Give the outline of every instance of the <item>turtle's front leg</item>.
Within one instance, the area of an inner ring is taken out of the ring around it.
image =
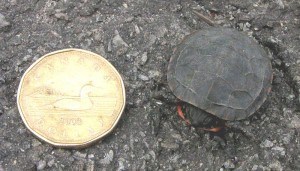
[[[182,105],[180,104],[177,105],[177,110],[179,117],[185,121],[187,125],[192,126],[193,126],[197,129],[207,131],[216,133],[222,130],[225,127],[218,124],[216,124],[215,119],[214,117],[202,110],[191,105],[185,104],[185,105],[189,106],[187,107],[188,113],[187,117],[185,116],[183,111],[182,110]]]
[[[186,124],[190,126],[191,124],[189,120],[185,118],[184,114],[182,110],[182,105],[178,104],[177,107],[177,112],[180,118],[184,120],[186,123]]]

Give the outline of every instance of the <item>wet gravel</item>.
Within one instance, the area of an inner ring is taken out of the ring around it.
[[[299,137],[300,125],[299,97],[300,79],[300,2],[296,0],[280,0],[272,1],[250,0],[243,2],[236,0],[172,0],[168,1],[154,0],[150,1],[144,0],[63,0],[29,1],[21,0],[1,0],[0,6],[0,170],[126,170],[267,170],[300,170],[300,141]],[[166,69],[172,50],[185,36],[196,30],[211,27],[192,13],[193,8],[214,20],[219,25],[236,29],[249,35],[272,53],[272,62],[274,78],[271,92],[262,107],[253,115],[237,124],[244,129],[229,128],[218,134],[212,134],[189,127],[177,116],[173,98],[169,98],[168,88],[166,80]],[[59,149],[37,139],[25,127],[18,112],[16,104],[16,93],[20,78],[26,69],[37,59],[48,52],[70,47],[86,49],[100,54],[110,61],[120,72],[124,80],[127,94],[127,105],[124,113],[115,130],[104,139],[89,147],[81,150]]]

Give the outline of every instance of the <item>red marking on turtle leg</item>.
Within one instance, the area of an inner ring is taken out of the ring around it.
[[[216,127],[214,128],[198,128],[201,130],[213,132],[216,132],[214,133],[218,132],[224,128],[222,127]]]
[[[186,119],[182,110],[182,106],[181,105],[177,105],[177,110],[179,117],[180,117],[185,121],[187,125],[190,125],[190,121]]]

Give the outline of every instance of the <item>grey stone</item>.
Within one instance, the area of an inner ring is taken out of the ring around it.
[[[156,161],[156,155],[154,151],[152,150],[150,150],[149,153],[151,155],[154,161],[155,159]]]
[[[3,29],[6,27],[10,26],[10,22],[9,22],[6,20],[4,15],[0,13],[0,32],[2,28]]]
[[[176,133],[171,133],[171,136],[175,139],[179,141],[183,141],[182,136],[180,134]]]
[[[112,46],[111,41],[108,42],[107,51],[110,52],[112,51]]]
[[[37,165],[37,170],[43,170],[46,166],[46,161],[42,160],[40,160]]]
[[[89,154],[88,157],[88,159],[93,159],[95,157],[94,154]]]
[[[73,156],[74,158],[79,159],[85,159],[87,155],[86,153],[81,153],[78,151],[76,151]]]
[[[32,143],[32,147],[36,147],[41,145],[42,144],[39,140],[35,139],[33,139],[31,145]]]
[[[254,165],[251,170],[254,171],[256,171],[258,167],[258,165]]]
[[[179,163],[180,155],[176,154],[172,155],[170,158],[169,156],[169,160],[173,163]]]
[[[231,161],[233,160],[227,160],[224,164],[223,162],[223,167],[226,169],[234,169],[235,168],[235,164]]]
[[[116,29],[115,31],[115,35],[112,40],[112,42],[115,47],[122,47],[123,46],[128,47],[128,45],[122,38],[119,34],[119,33]]]
[[[282,63],[283,62],[279,59],[275,59],[274,62],[278,65],[280,66]],[[300,81],[300,76],[299,79]]]
[[[59,19],[64,20],[69,20],[69,18],[67,14],[59,12],[60,13],[55,13],[54,16]]]
[[[283,144],[287,145],[288,144],[290,143],[292,136],[290,133],[286,133],[288,134],[283,134],[282,137],[283,137],[282,140]]]
[[[144,81],[149,81],[149,77],[145,75],[141,74],[137,77],[140,77],[138,78]]]
[[[145,137],[147,135],[143,132],[141,131],[138,133],[142,136],[140,137]]]
[[[140,34],[140,28],[136,25],[134,25],[135,31],[136,34]]]
[[[12,38],[10,42],[11,45],[15,45],[16,46],[21,44],[22,43],[21,36],[16,36]]]
[[[133,21],[135,19],[133,18],[135,17],[131,16],[127,18],[126,17],[125,22],[129,23]]]
[[[275,0],[275,3],[278,4],[281,9],[284,9],[285,8],[284,4],[282,0]]]
[[[274,161],[276,162],[272,162],[268,167],[273,171],[273,170],[276,171],[282,171],[283,169],[283,168],[280,163],[279,161]]]
[[[251,170],[254,171],[265,171],[266,170],[264,166],[260,165],[254,165]]]
[[[29,61],[32,57],[29,55],[25,55],[23,59],[24,63],[25,62]]]
[[[171,142],[162,142],[161,145],[161,147],[168,149],[173,149],[174,150],[179,148],[179,145],[175,143]]]
[[[92,160],[88,160],[86,166],[86,171],[94,171],[95,169],[95,162]]]
[[[127,52],[129,47],[128,45],[122,38],[119,34],[119,33],[116,29],[115,31],[115,35],[112,40],[112,44],[113,46],[117,56],[123,55]]]
[[[272,144],[274,143],[268,140],[266,140],[264,141],[260,144],[260,147],[265,148],[273,147],[274,144]]]
[[[0,76],[0,84],[6,83],[5,82],[5,80],[3,76]]]
[[[47,165],[50,167],[51,167],[55,164],[55,160],[54,159],[50,159],[52,160],[48,161]]]
[[[118,166],[117,171],[124,171],[125,169],[124,163],[125,159],[123,158],[119,158],[118,161]]]
[[[104,158],[100,160],[100,163],[105,165],[109,165],[112,161],[114,156],[114,154],[113,150],[110,150],[109,152],[105,154]]]
[[[288,127],[291,128],[296,128],[296,129],[300,128],[300,121],[299,117],[295,115],[296,116],[293,116],[292,120],[291,118],[291,123],[288,124]]]
[[[144,52],[141,56],[141,58],[139,58],[139,64],[141,65],[145,65],[146,61],[147,63],[148,57],[147,56],[147,52]]]
[[[125,152],[128,152],[130,149],[128,145],[127,144],[125,145],[124,146],[123,148]]]
[[[151,70],[148,72],[149,78],[158,78],[162,76],[162,73],[156,70]]]
[[[276,154],[283,156],[285,156],[286,153],[285,148],[277,146],[276,146],[272,148],[272,151]]]

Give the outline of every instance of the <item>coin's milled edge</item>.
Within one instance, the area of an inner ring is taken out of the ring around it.
[[[115,67],[106,59],[100,55],[86,50],[74,48],[68,48],[66,49],[59,50],[52,52],[48,53],[44,55],[37,60],[32,64],[30,66],[23,74],[20,81],[18,88],[17,95],[17,105],[22,119],[27,128],[38,138],[44,141],[57,147],[70,148],[83,148],[93,143],[109,134],[114,128],[119,121],[123,113],[126,103],[126,95],[125,88],[123,80],[121,76]],[[24,79],[28,72],[35,66],[45,58],[52,55],[59,53],[67,52],[68,51],[78,51],[94,55],[103,59],[113,70],[116,74],[120,81],[122,89],[123,101],[119,116],[116,119],[114,123],[110,128],[110,129],[100,136],[86,142],[80,143],[69,143],[71,144],[65,143],[59,143],[51,141],[44,137],[40,135],[30,127],[26,120],[22,109],[20,105],[20,94],[22,87]]]

